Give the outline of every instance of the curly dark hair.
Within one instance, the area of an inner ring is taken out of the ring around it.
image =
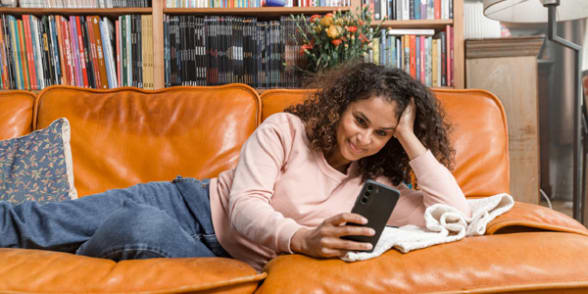
[[[350,104],[356,101],[373,97],[383,97],[390,101],[396,101],[396,117],[399,118],[404,109],[409,105],[411,97],[415,99],[416,113],[414,129],[415,134],[440,162],[448,167],[452,167],[454,151],[450,145],[448,137],[449,126],[439,102],[429,88],[414,79],[408,74],[402,70],[363,62],[343,64],[333,69],[316,76],[307,86],[318,90],[302,104],[290,106],[284,111],[297,115],[304,123],[311,146],[314,150],[321,151],[326,155],[330,154],[337,146],[336,131],[341,116]],[[358,163],[359,173],[364,180],[381,176],[385,176],[395,185],[405,182],[410,183],[410,169],[408,156],[397,139],[392,137],[378,153],[371,156],[360,159]]]

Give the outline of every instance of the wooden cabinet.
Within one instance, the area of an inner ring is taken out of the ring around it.
[[[540,172],[539,163],[539,152],[538,91],[537,56],[544,39],[541,35],[534,37],[521,37],[490,39],[465,40],[466,68],[466,87],[486,89],[492,92],[502,101],[507,117],[509,137],[510,175],[510,193],[516,200],[533,203],[539,203],[539,176]]]

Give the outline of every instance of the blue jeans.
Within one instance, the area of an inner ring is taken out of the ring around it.
[[[178,177],[171,182],[155,182],[137,185],[124,189],[118,189],[74,200],[41,204],[34,202],[25,202],[16,206],[6,202],[0,202],[0,247],[42,249],[73,253],[116,260],[164,257],[229,257],[228,253],[219,244],[212,225],[209,195],[209,180],[199,181],[195,179]]]

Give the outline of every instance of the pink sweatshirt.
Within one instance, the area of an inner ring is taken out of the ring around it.
[[[302,227],[315,228],[325,219],[337,214],[350,211],[362,186],[361,177],[354,174],[357,165],[353,162],[344,174],[330,166],[321,152],[311,150],[303,123],[297,116],[287,113],[277,113],[266,119],[255,131],[242,147],[237,168],[220,173],[219,177],[211,180],[210,193],[212,220],[217,237],[220,243],[233,257],[246,262],[259,270],[271,259],[282,253],[291,253],[290,241],[294,233]],[[466,215],[470,213],[463,194],[452,174],[428,152],[409,162],[421,190],[412,190],[403,184],[395,187],[402,193],[387,224],[400,226],[408,224],[424,226],[424,209],[434,203],[445,203],[463,211]],[[375,180],[382,183],[392,185],[383,177]]]

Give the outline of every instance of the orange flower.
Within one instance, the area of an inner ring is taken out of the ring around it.
[[[320,19],[321,17],[320,15],[316,14],[311,16],[309,21],[312,23],[314,23],[316,19]]]
[[[326,27],[330,26],[333,22],[333,18],[332,14],[330,15],[328,14],[320,20],[320,24],[325,27]]]
[[[335,40],[331,40],[331,43],[335,46],[337,47],[338,46],[342,43],[342,40],[340,39],[333,39]]]
[[[340,33],[340,31],[339,27],[335,26],[336,25],[330,25],[326,31],[327,35],[332,39],[334,39],[338,37]]]
[[[314,42],[310,42],[310,44],[305,44],[301,46],[300,47],[300,53],[303,53],[308,50],[312,50],[312,49],[314,46]]]
[[[303,53],[308,50],[311,50],[313,48],[313,44],[305,44],[300,47],[300,52]]]
[[[359,38],[360,41],[365,43],[369,41],[365,35],[361,34],[360,34],[358,38]]]
[[[352,33],[356,32],[357,31],[357,27],[355,26],[346,26],[346,28],[345,26],[346,30]]]

